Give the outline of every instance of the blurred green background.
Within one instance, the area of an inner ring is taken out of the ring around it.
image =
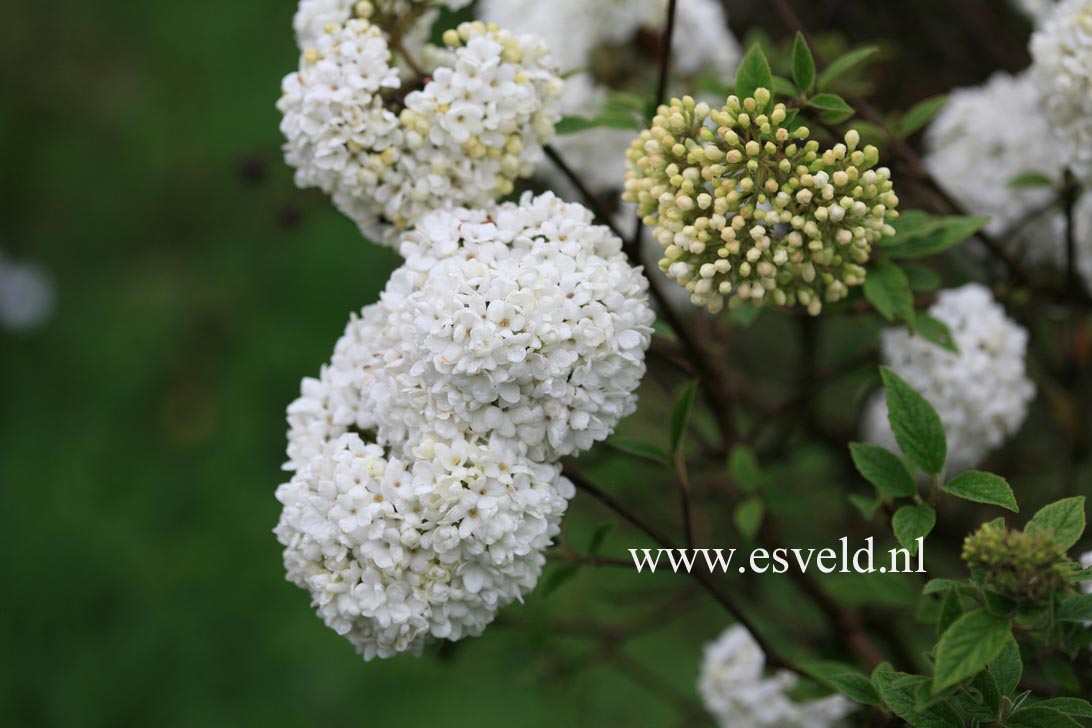
[[[162,3],[7,0],[0,23],[0,247],[15,258],[38,261],[56,277],[58,302],[53,320],[32,334],[0,333],[0,515],[0,547],[6,594],[0,613],[0,717],[11,726],[236,725],[659,725],[693,716],[698,645],[720,633],[725,617],[705,606],[632,645],[656,674],[578,639],[552,639],[546,620],[561,610],[569,621],[632,614],[665,615],[663,582],[583,570],[573,582],[537,592],[483,636],[422,659],[404,658],[366,664],[313,614],[306,594],[284,581],[279,546],[271,533],[280,508],[272,493],[283,476],[284,408],[328,356],[349,312],[373,300],[398,260],[388,250],[364,244],[353,226],[316,193],[296,191],[279,156],[277,98],[280,78],[296,66],[291,1]],[[888,63],[890,74],[912,67],[912,77],[896,84],[905,104],[955,83],[977,82],[996,64],[971,44],[953,49],[965,62]],[[826,3],[836,15],[813,19],[843,31],[853,43],[890,35],[897,49],[913,28],[863,3]],[[795,476],[782,497],[785,512],[807,521],[817,507],[833,521],[850,519],[843,506],[824,506],[815,489],[833,465],[805,448],[796,455],[814,483]],[[606,486],[650,494],[650,472],[593,454],[588,460]],[[781,38],[786,34],[762,3],[729,2],[737,35],[764,24]],[[777,598],[765,618],[805,636],[814,617]],[[604,512],[579,499],[569,524],[570,539],[582,547]],[[643,399],[644,419],[657,425],[670,402],[670,387],[652,381]],[[943,26],[943,3],[920,3],[924,27]],[[775,594],[785,587],[773,578],[756,587]],[[664,496],[658,510],[675,509],[674,497]],[[875,598],[899,599],[896,589]]]

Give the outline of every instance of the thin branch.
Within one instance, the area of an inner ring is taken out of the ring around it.
[[[613,222],[611,216],[605,212],[597,198],[585,184],[578,174],[565,161],[556,148],[547,144],[544,149],[546,155],[558,169],[583,197],[588,207],[599,221],[610,229],[615,236],[624,240],[625,236],[620,232]]]
[[[754,623],[729,596],[723,593],[716,584],[712,574],[692,569],[686,574],[693,578],[750,633],[752,637],[766,655],[768,665],[774,668],[784,669],[804,675],[802,671],[785,658],[780,653],[766,638]],[[643,520],[617,499],[585,478],[580,473],[566,468],[565,474],[579,490],[587,493],[601,502],[633,526],[644,532],[665,549],[677,550],[677,546],[657,529]]]

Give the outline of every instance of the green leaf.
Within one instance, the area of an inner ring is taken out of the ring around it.
[[[1017,175],[1008,182],[1008,186],[1016,188],[1052,187],[1054,183],[1050,178],[1043,174],[1036,172],[1027,172]]]
[[[868,677],[858,671],[852,666],[837,662],[829,661],[812,661],[801,664],[801,668],[820,683],[834,689],[859,703],[867,705],[879,705],[881,701],[880,696]]]
[[[736,94],[742,99],[753,96],[756,89],[765,88],[773,92],[773,79],[769,64],[760,44],[756,42],[750,48],[741,62],[737,71],[735,87]]]
[[[615,437],[607,440],[606,445],[620,452],[668,466],[670,465],[670,455],[663,449],[655,445],[633,438]]]
[[[1072,718],[1059,711],[1036,705],[1026,708],[1022,708],[1011,715],[1006,721],[1004,725],[1009,728],[1080,728],[1081,724]]]
[[[807,102],[808,106],[824,111],[843,113],[848,112],[852,114],[854,110],[843,98],[835,94],[827,93],[820,93],[811,98]]]
[[[816,76],[816,69],[815,62],[810,49],[802,33],[797,32],[794,42],[792,54],[792,71],[793,79],[798,89],[806,92],[811,88]]]
[[[819,76],[817,85],[820,89],[825,88],[834,80],[876,53],[880,48],[873,46],[869,46],[848,53],[833,61]]]
[[[1068,715],[1072,715],[1084,718],[1092,718],[1092,704],[1085,700],[1080,698],[1070,697],[1057,697],[1035,703],[1033,707],[1042,708],[1049,708]]]
[[[986,710],[984,717],[987,719],[995,718],[999,713],[1001,708],[1002,697],[994,677],[988,671],[984,670],[977,673],[971,685],[979,692]]]
[[[587,549],[588,555],[594,557],[598,555],[605,540],[613,529],[615,524],[611,523],[604,523],[599,525],[593,533],[589,541]]]
[[[1081,622],[1092,621],[1092,594],[1083,594],[1078,596],[1068,598],[1061,602],[1055,613],[1055,619],[1064,622]]]
[[[989,218],[984,216],[928,216],[927,220],[921,220],[919,216],[910,216],[909,220],[896,221],[896,236],[884,239],[881,245],[892,257],[908,259],[922,258],[940,253],[970,238],[989,222]]]
[[[935,659],[935,675],[933,681],[933,692],[937,693],[974,675],[1002,652],[1011,636],[1011,623],[1007,620],[996,617],[983,610],[976,610],[962,616],[947,629],[937,645]]]
[[[937,578],[928,581],[923,588],[922,594],[926,595],[944,592],[965,586],[964,582],[949,579]]]
[[[682,443],[692,410],[698,383],[696,379],[687,383],[683,388],[674,406],[671,419],[670,442],[670,449],[672,453],[678,452]]]
[[[917,492],[917,487],[911,475],[900,458],[884,448],[873,444],[850,443],[851,456],[856,468],[865,479],[874,486],[879,494],[886,497],[913,497]]]
[[[897,131],[901,136],[906,137],[911,135],[923,127],[937,115],[944,106],[947,100],[946,96],[940,95],[925,99],[915,104],[903,115],[897,126]]]
[[[574,134],[585,130],[599,127],[630,130],[636,130],[638,126],[635,116],[631,113],[623,111],[612,111],[593,118],[589,118],[578,116],[563,116],[555,126],[555,133],[560,136]]]
[[[928,314],[922,313],[917,316],[915,334],[940,347],[955,354],[959,354],[959,349],[947,324]]]
[[[902,546],[912,554],[916,553],[918,549],[917,539],[926,537],[934,527],[936,514],[933,508],[925,504],[905,505],[898,509],[892,519],[892,525],[896,538]]]
[[[929,292],[937,290],[941,284],[940,276],[932,269],[926,266],[918,264],[909,264],[902,267],[913,291],[920,292]]]
[[[942,471],[947,457],[947,447],[943,425],[932,405],[889,368],[881,366],[881,375],[885,387],[889,421],[899,447],[904,454],[927,474],[937,474]]]
[[[761,527],[765,511],[764,501],[758,497],[751,497],[741,502],[734,510],[733,518],[737,528],[746,539],[753,540]]]
[[[1062,551],[1066,551],[1078,541],[1084,532],[1086,523],[1085,510],[1085,496],[1078,496],[1060,500],[1046,506],[1036,513],[1028,524],[1025,530],[1031,532],[1037,532],[1047,530],[1053,531],[1056,542]]]
[[[777,75],[772,76],[773,90],[775,96],[782,96],[787,98],[791,98],[795,96],[797,92],[796,87],[792,81]]]
[[[864,283],[864,293],[866,298],[881,315],[889,321],[894,321],[897,317],[908,322],[912,328],[915,320],[914,302],[909,280],[899,266],[887,261],[880,261],[867,273]]]
[[[964,723],[956,711],[949,705],[943,702],[935,704],[922,711],[916,710],[917,705],[915,695],[916,687],[926,678],[891,671],[878,669],[873,673],[872,680],[885,704],[898,716],[915,728],[964,728]]]
[[[1016,690],[1022,676],[1023,667],[1019,647],[1014,637],[1010,635],[1001,652],[989,663],[988,668],[1002,694],[1007,695]]]
[[[980,471],[966,471],[957,476],[941,488],[945,492],[963,499],[976,502],[997,505],[1014,512],[1020,512],[1012,489],[1004,478],[993,474]]]
[[[878,499],[865,497],[858,494],[850,494],[848,498],[850,502],[862,515],[866,521],[870,521],[875,514],[881,503]]]
[[[761,488],[762,476],[759,464],[753,449],[746,445],[736,445],[729,454],[728,464],[729,473],[743,492],[754,492]]]
[[[936,633],[939,638],[963,613],[957,589],[949,589],[943,601],[937,625],[937,629]]]

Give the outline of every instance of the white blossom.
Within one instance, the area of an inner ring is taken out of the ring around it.
[[[1063,0],[1031,39],[1030,48],[1033,59],[1032,72],[1043,96],[1045,116],[1054,128],[1055,136],[1063,151],[1074,174],[1084,182],[1092,182],[1092,0]]]
[[[407,262],[393,274],[379,302],[352,319],[318,380],[305,380],[301,398],[290,407],[290,459],[297,462],[314,455],[325,442],[352,427],[375,431],[381,444],[411,441],[429,430],[449,439],[475,435],[542,461],[585,450],[610,434],[618,421],[636,409],[636,389],[645,371],[644,353],[650,342],[653,315],[647,300],[647,281],[622,253],[621,242],[604,227],[592,225],[590,213],[579,205],[561,202],[549,192],[533,199],[528,192],[520,202],[484,211],[441,211],[422,219],[415,231],[405,235],[400,251]]]
[[[976,283],[942,292],[928,313],[948,326],[960,353],[953,353],[903,329],[889,329],[882,334],[883,361],[932,404],[944,425],[948,447],[948,472],[953,473],[974,467],[1021,427],[1036,389],[1028,376],[1026,367],[1027,331],[1008,317],[986,288]],[[887,418],[887,410],[883,392],[878,392],[865,412],[863,427],[866,439],[898,451]]]
[[[729,27],[721,2],[717,0],[684,0],[677,4],[676,26],[672,44],[673,62],[683,75],[694,75],[704,70],[721,77],[726,77],[733,73],[742,57],[741,46]]]
[[[769,677],[764,676],[765,656],[751,635],[741,625],[733,625],[714,641],[705,646],[698,687],[705,706],[721,728],[827,728],[836,725],[854,709],[854,704],[840,695],[804,702],[796,702],[787,695],[796,685],[798,677],[787,671],[780,671]]]
[[[296,169],[295,180],[299,187],[318,187],[332,196],[336,207],[355,221],[368,236],[389,239],[433,209],[462,205],[483,206],[512,191],[514,179],[529,176],[560,115],[558,103],[563,84],[550,66],[545,46],[532,35],[518,36],[482,23],[465,23],[444,36],[453,46],[449,65],[436,68],[423,88],[409,92],[399,113],[394,98],[402,85],[383,31],[365,19],[353,19],[322,34],[315,48],[303,52],[299,71],[286,77],[278,107],[282,111],[286,161]]]
[[[488,446],[461,439],[449,441],[426,435],[413,447],[384,449],[351,432],[332,440],[299,467],[292,479],[276,490],[283,509],[275,534],[283,546],[288,579],[309,592],[319,615],[329,627],[348,639],[365,659],[420,652],[429,638],[455,640],[480,634],[500,608],[533,590],[545,561],[543,552],[558,532],[560,519],[574,490],[556,465],[537,464],[493,444]]]
[[[1035,173],[1045,176],[1055,187],[1060,184],[1065,162],[1064,151],[1054,139],[1050,122],[1043,116],[1042,101],[1036,79],[1026,72],[1015,76],[999,71],[981,86],[954,90],[944,107],[925,133],[925,166],[941,186],[972,214],[990,216],[986,230],[995,236],[1017,229],[1025,222],[1035,233],[1028,252],[1038,257],[1050,257],[1061,245],[1060,231],[1052,228],[1044,236],[1042,218],[1030,221],[1031,213],[1041,210],[1057,195],[1051,187],[1013,187],[1009,182],[1021,174]]]
[[[1053,11],[1057,3],[1057,0],[1012,0],[1013,4],[1020,10],[1036,25],[1038,25],[1048,18]]]
[[[54,285],[51,276],[42,268],[35,264],[10,260],[0,251],[0,327],[15,331],[24,331],[36,328],[43,324],[52,313],[55,299]]]

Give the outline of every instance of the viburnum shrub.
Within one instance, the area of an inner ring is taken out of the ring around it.
[[[275,492],[283,508],[276,530],[289,580],[308,592],[319,617],[370,661],[479,635],[513,602],[548,598],[577,571],[621,566],[668,596],[693,586],[725,612],[693,649],[700,704],[674,696],[687,721],[703,708],[722,726],[1075,726],[1092,717],[1092,627],[1092,555],[1072,558],[1084,533],[1088,443],[1092,195],[1082,194],[1092,166],[1092,0],[1037,3],[1031,67],[885,115],[847,79],[870,62],[876,48],[858,48],[825,63],[801,28],[788,44],[756,43],[743,55],[713,0],[530,3],[486,0],[473,21],[466,2],[302,0],[295,21],[300,67],[285,78],[280,102],[285,157],[300,187],[318,187],[372,241],[392,247],[402,258],[376,302],[365,302],[288,408],[288,478]],[[797,545],[779,523],[790,507],[783,475],[819,450],[825,496],[810,524],[835,544],[847,529],[904,555],[911,599],[863,610],[858,592],[879,575],[868,569],[848,593],[798,559],[782,571],[818,620],[810,637],[744,583],[761,578],[710,560],[736,544],[783,556]],[[1019,449],[1030,411],[1043,399],[1071,435],[1072,462],[1058,470]],[[674,481],[653,508],[600,480],[610,460],[639,461],[651,477]],[[566,515],[578,493],[594,498],[630,529],[627,540],[600,526],[583,547],[569,540]],[[630,548],[700,549],[682,580],[643,571]],[[1025,519],[1019,503],[1046,500],[1037,489],[1016,490],[989,466],[1011,449],[1044,493],[1061,494]],[[627,43],[651,28],[660,34],[655,51],[618,65]],[[766,356],[756,334],[799,338],[794,358]],[[602,625],[579,634],[619,651],[625,629]],[[838,384],[845,397],[823,409],[821,389]],[[664,391],[679,392],[668,411],[654,407]],[[745,375],[736,358],[762,360]],[[851,419],[849,433],[823,420]]]

